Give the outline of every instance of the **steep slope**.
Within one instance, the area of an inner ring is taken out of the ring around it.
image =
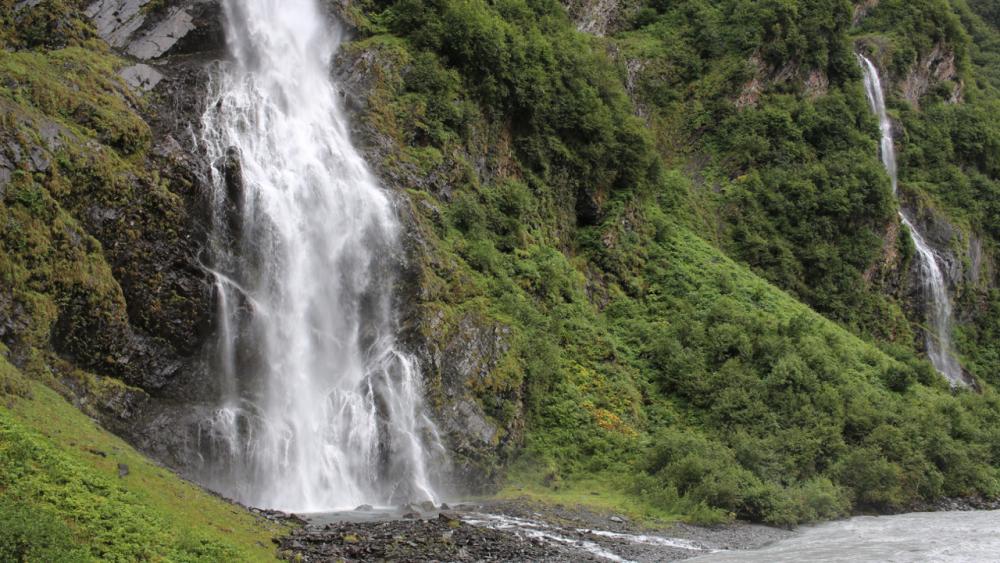
[[[13,3],[0,1],[0,155],[0,270],[3,280],[0,301],[0,499],[0,559],[64,561],[77,560],[273,560],[271,540],[284,529],[213,496],[150,461],[87,417],[103,415],[106,422],[128,426],[148,396],[137,385],[154,392],[181,371],[179,357],[197,347],[203,295],[189,259],[195,251],[182,229],[186,212],[182,201],[150,165],[151,132],[137,113],[145,104],[116,74],[123,64],[98,38],[74,2]]]
[[[155,464],[88,418],[66,399],[40,383],[26,381],[4,360],[0,360],[6,386],[15,381],[21,396],[3,398],[7,406],[0,409],[0,478],[0,556],[6,559],[36,561],[124,561],[147,560],[193,561],[267,561],[276,559],[272,539],[287,530],[212,495]]]

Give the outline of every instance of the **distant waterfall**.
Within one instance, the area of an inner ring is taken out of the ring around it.
[[[222,393],[213,419],[203,422],[197,437],[204,460],[203,480],[208,486],[249,505],[298,511],[314,511],[436,499],[429,475],[429,459],[442,450],[436,432],[423,407],[420,375],[414,360],[397,347],[393,288],[401,257],[398,225],[390,202],[352,145],[330,65],[339,43],[339,32],[313,0],[223,0],[228,42],[233,60],[222,67],[212,87],[203,121],[203,143],[214,168],[213,225],[210,268],[215,272],[218,309],[218,341],[212,350]]]
[[[930,247],[905,210],[901,208],[900,215],[902,223],[907,227],[917,251],[921,283],[928,309],[926,335],[927,354],[935,368],[955,385],[964,384],[963,373],[955,354],[951,340],[952,322],[952,307],[946,281],[935,250]],[[881,159],[890,177],[893,193],[898,197],[898,180],[894,141],[891,121],[887,113],[883,89],[876,66],[866,57],[857,55],[863,69],[866,92],[873,110],[879,120],[881,132]]]

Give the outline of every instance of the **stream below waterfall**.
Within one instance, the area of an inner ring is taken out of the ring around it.
[[[762,563],[803,562],[991,562],[1000,561],[1000,511],[970,511],[921,513],[874,517],[858,517],[843,521],[827,523],[802,529],[798,534],[758,550],[741,552],[718,552],[693,560],[707,562],[758,562]]]

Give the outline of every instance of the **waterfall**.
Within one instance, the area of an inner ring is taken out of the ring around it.
[[[907,227],[917,251],[919,277],[928,307],[927,324],[925,331],[927,353],[934,367],[954,385],[964,384],[963,372],[959,364],[951,342],[952,319],[952,308],[946,280],[939,262],[939,257],[936,252],[927,242],[906,211],[902,206],[899,213],[902,223]],[[890,177],[893,194],[898,197],[898,178],[892,124],[887,112],[884,93],[877,68],[871,60],[859,54],[858,58],[863,70],[866,93],[873,110],[879,119],[881,134],[881,160]]]
[[[214,415],[197,429],[197,446],[203,457],[200,479],[213,489],[249,505],[305,512],[349,508],[365,503],[383,505],[436,499],[429,474],[430,459],[443,452],[436,431],[422,404],[421,378],[415,361],[398,347],[393,289],[402,254],[393,206],[350,141],[347,122],[331,72],[331,62],[339,44],[339,29],[313,0],[223,0],[227,37],[232,60],[220,66],[211,86],[200,139],[213,167],[211,270],[215,275],[219,319],[212,364],[221,394]]]

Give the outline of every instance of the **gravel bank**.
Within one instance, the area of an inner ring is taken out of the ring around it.
[[[413,506],[395,510],[364,510],[308,516],[309,524],[281,540],[279,548],[285,558],[306,561],[543,561],[549,562],[618,561],[652,562],[681,560],[718,550],[755,549],[793,534],[787,530],[742,523],[705,527],[677,524],[652,529],[639,526],[620,515],[598,513],[581,507],[551,506],[517,500],[458,504],[447,509],[421,510]]]

